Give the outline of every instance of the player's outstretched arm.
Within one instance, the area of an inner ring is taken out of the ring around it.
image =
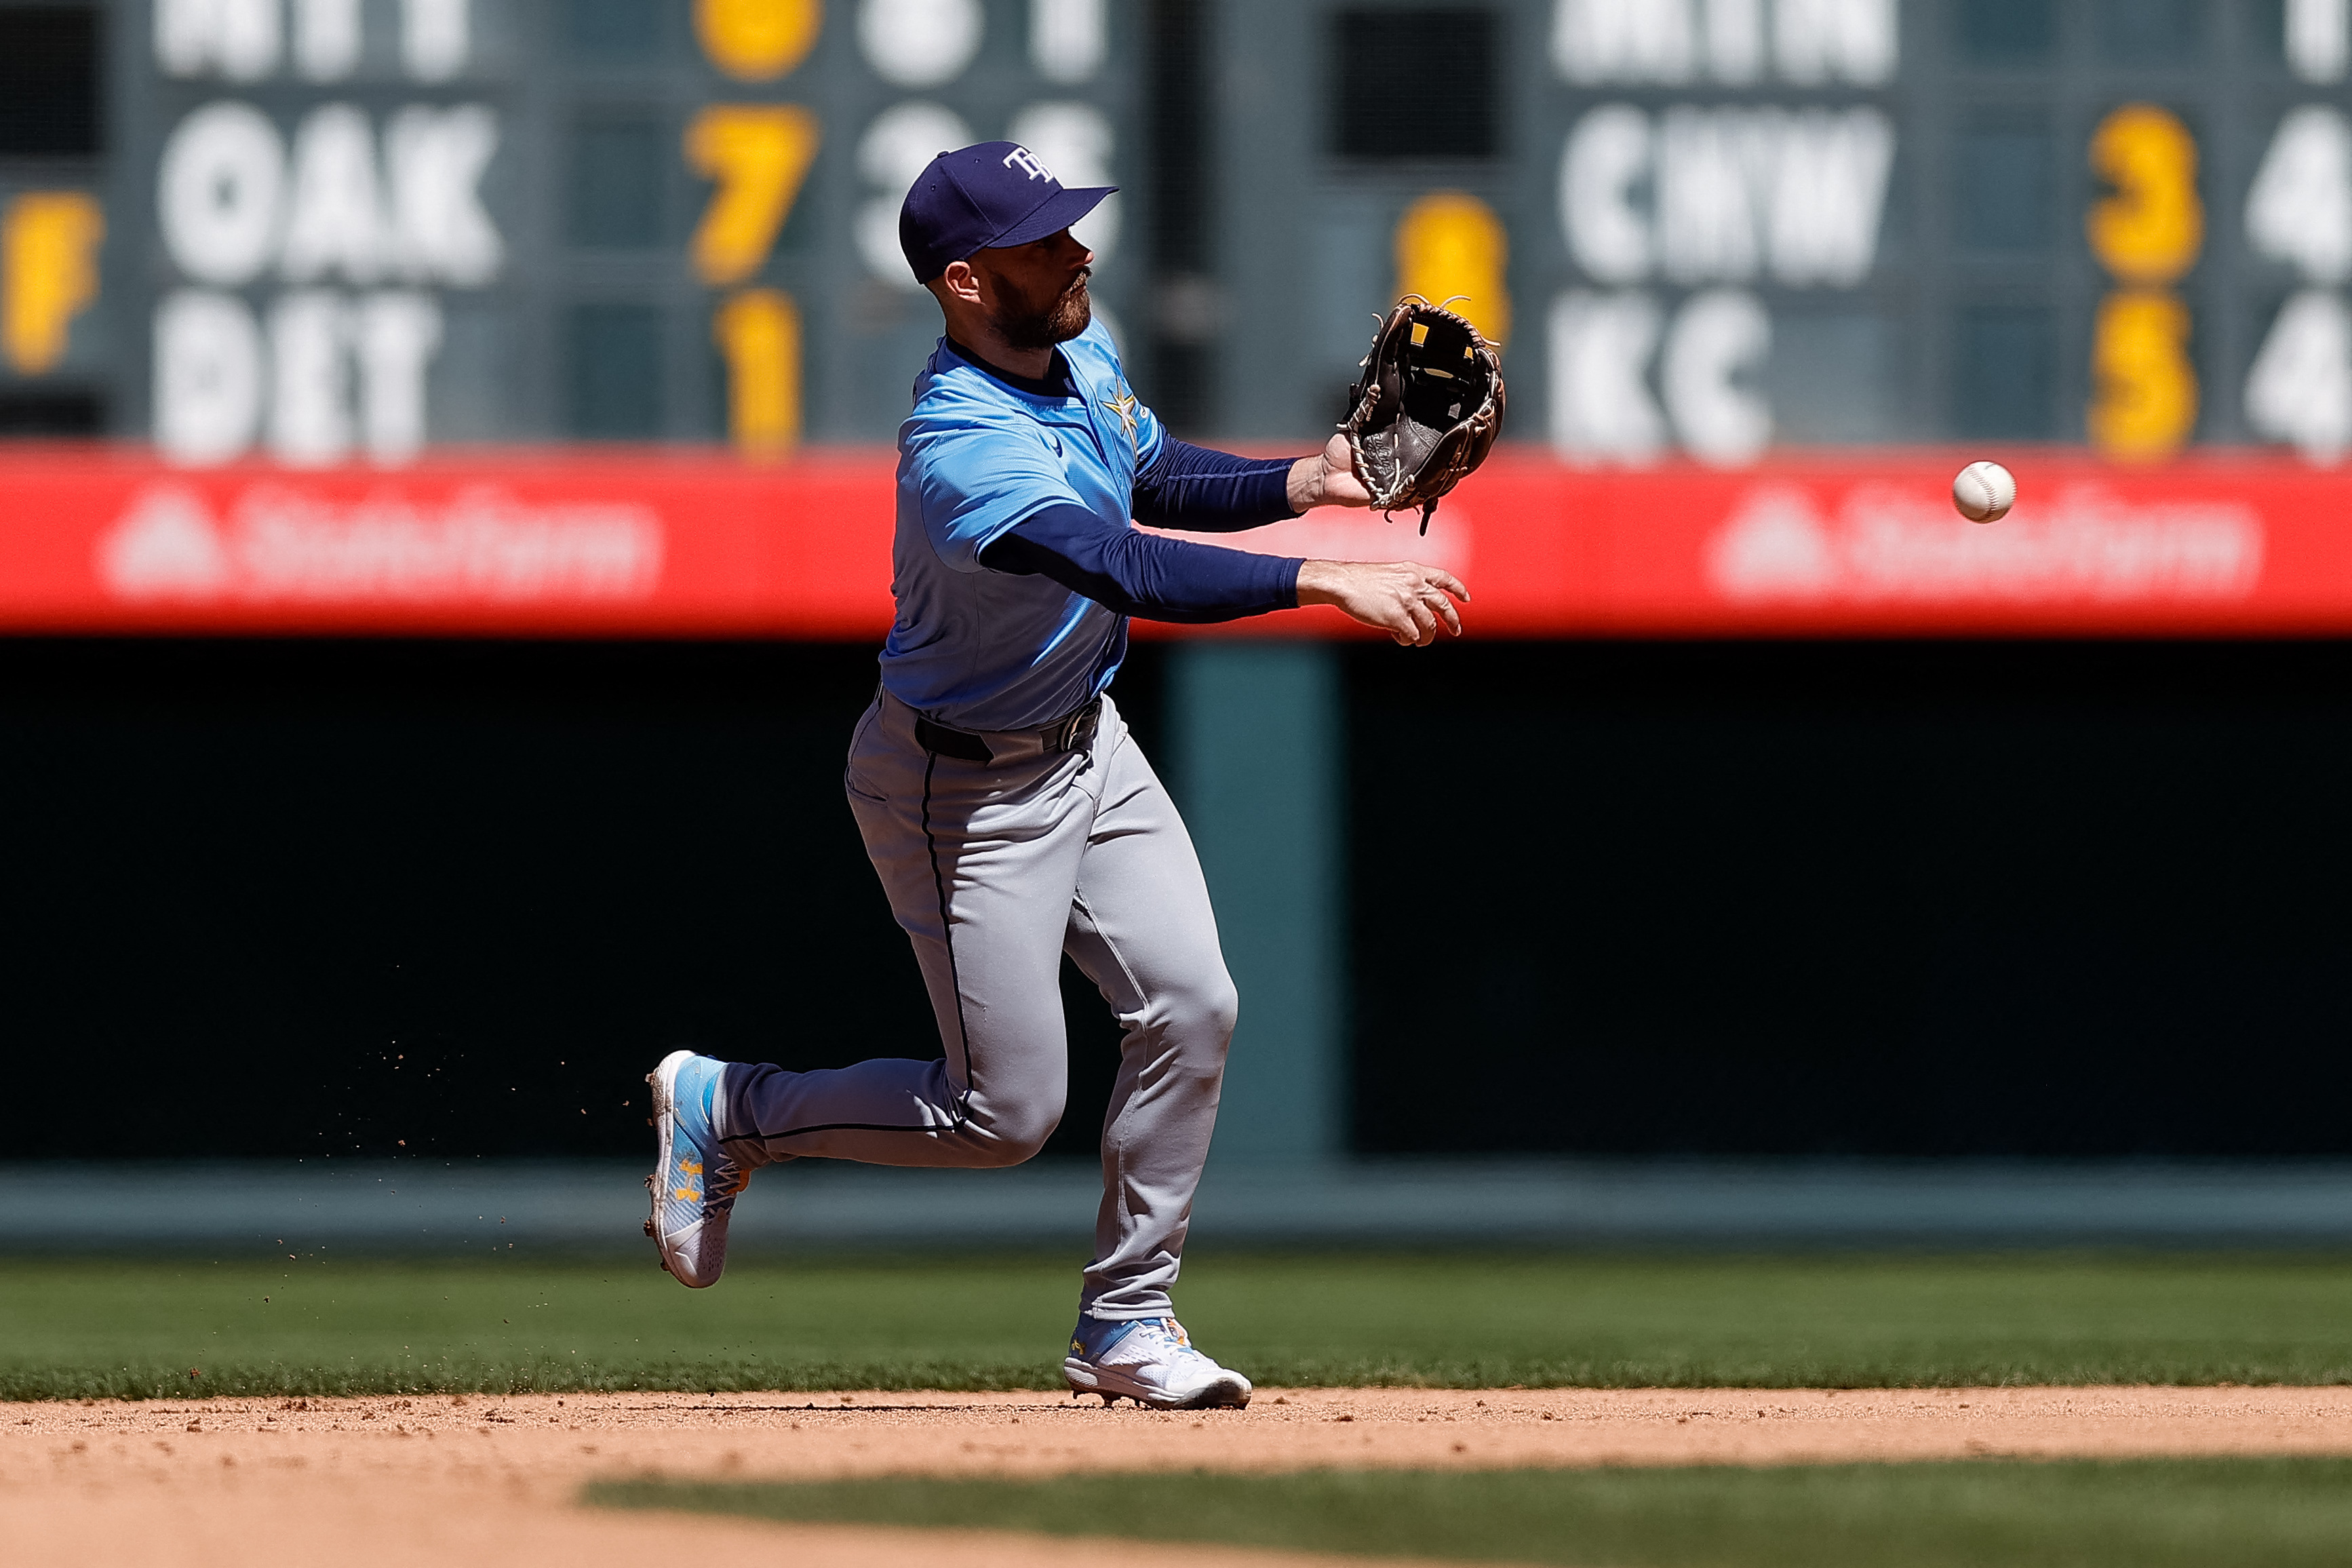
[[[1301,564],[1296,585],[1298,605],[1328,604],[1364,624],[1384,630],[1403,647],[1426,646],[1434,641],[1441,623],[1451,635],[1459,637],[1463,626],[1454,601],[1468,602],[1470,593],[1458,578],[1441,569],[1407,562],[1381,563],[1307,560]]]
[[[1293,511],[1301,513],[1317,506],[1369,507],[1371,494],[1354,470],[1352,451],[1346,434],[1335,434],[1320,453],[1296,460],[1288,475],[1286,498]]]

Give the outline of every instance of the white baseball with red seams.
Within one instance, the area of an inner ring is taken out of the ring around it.
[[[2001,464],[1981,459],[1966,466],[1953,480],[1952,492],[1955,506],[1964,517],[1981,524],[1997,521],[2009,511],[2016,500],[2017,487],[2013,476]]]

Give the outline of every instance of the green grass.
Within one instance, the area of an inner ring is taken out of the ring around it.
[[[905,1477],[813,1483],[680,1483],[649,1479],[593,1486],[586,1500],[611,1507],[709,1511],[778,1520],[1034,1531],[1433,1559],[1648,1568],[2208,1568],[2224,1564],[2338,1568],[2352,1558],[2352,1462],[2341,1458],[2039,1463],[1979,1461],[1908,1465],[1439,1472],[1328,1470],[1277,1475],[1088,1475],[1034,1480]]]
[[[1974,1257],[1243,1256],[1197,1258],[1179,1294],[1184,1320],[1203,1345],[1263,1383],[1475,1386],[1916,1386],[2056,1383],[2352,1383],[2352,1258],[2029,1254]],[[838,1259],[736,1268],[712,1290],[686,1292],[646,1261],[364,1263],[17,1259],[0,1262],[0,1397],[521,1391],[1054,1387],[1077,1281],[1068,1259],[992,1257],[903,1263]]]

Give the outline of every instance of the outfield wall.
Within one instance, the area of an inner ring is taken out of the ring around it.
[[[2352,627],[2342,480],[2285,459],[2214,453],[2158,469],[2119,469],[2054,449],[2020,458],[2027,498],[1998,525],[1966,523],[1942,497],[1958,453],[1790,456],[1759,470],[1588,471],[1508,451],[1446,502],[1428,537],[1358,514],[1321,512],[1250,538],[1262,550],[1431,558],[1473,584],[1467,642],[1427,655],[1385,647],[1326,610],[1191,634],[1158,626],[1118,691],[1188,812],[1245,1002],[1220,1148],[1258,1161],[1380,1152],[2316,1154],[2346,1147],[2319,1097],[2281,1088],[2332,1079],[2351,933],[2336,910],[2347,753],[2346,661],[2331,646],[2275,643]],[[690,451],[444,453],[406,472],[168,469],[136,450],[67,446],[0,456],[0,489],[26,509],[0,537],[0,628],[156,641],[20,645],[21,821],[76,823],[33,857],[26,920],[37,1038],[94,1031],[130,1061],[264,1047],[303,1078],[292,1124],[364,1151],[409,1130],[473,1153],[616,1148],[624,1107],[583,1080],[516,1124],[462,1102],[495,1038],[624,1084],[653,1041],[815,1063],[932,1047],[831,780],[889,614],[890,458],[839,449],[770,466]],[[263,1119],[197,1131],[158,1086],[154,1150],[265,1152],[293,1147]],[[1081,1096],[1057,1146],[1087,1149],[1112,1047],[1074,981]],[[168,840],[95,887],[78,884],[79,858],[117,860],[126,815]],[[229,931],[172,931],[145,913],[160,896],[225,911]],[[184,642],[255,637],[426,639],[408,655],[360,644]],[[408,1042],[447,1093],[392,1090]],[[102,977],[115,963],[182,978],[118,995]],[[139,786],[110,821],[88,814],[123,784]]]
[[[1489,642],[1413,653],[1368,643],[1333,653],[1347,805],[1337,844],[1339,1100],[1328,1123],[1340,1148],[1391,1154],[2324,1157],[2352,1153],[2339,1114],[2352,929],[2340,892],[2352,875],[2352,647],[2334,641]],[[635,1155],[644,1140],[641,1073],[674,1044],[811,1066],[935,1049],[928,1007],[839,797],[839,752],[873,685],[870,648],[815,643],[162,638],[0,640],[0,818],[12,825],[0,929],[18,1086],[28,1104],[96,1107],[111,1129],[105,1157]],[[1142,647],[1118,688],[1123,710],[1190,814],[1202,815],[1169,700],[1173,648]],[[1074,1097],[1053,1152],[1091,1152],[1116,1033],[1082,983],[1067,979]],[[1245,1031],[1272,1016],[1243,907],[1223,911],[1245,1008],[1233,1117],[1287,1118],[1291,1100],[1242,1081],[1265,1057]],[[0,1158],[89,1157],[90,1121],[79,1112],[15,1119],[0,1135]]]

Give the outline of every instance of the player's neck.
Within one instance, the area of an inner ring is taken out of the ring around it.
[[[1040,349],[1015,349],[992,326],[983,313],[951,312],[946,323],[950,338],[962,349],[996,369],[1033,382],[1042,382],[1052,377],[1055,349],[1050,346]]]
[[[975,341],[959,336],[957,340],[994,368],[1030,382],[1045,382],[1053,376],[1055,349],[1018,350],[1008,346],[1000,336],[991,333]]]

